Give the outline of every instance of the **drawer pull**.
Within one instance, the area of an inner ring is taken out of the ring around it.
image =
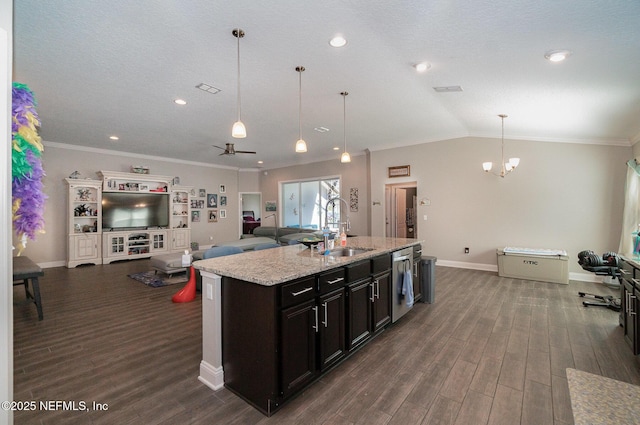
[[[625,274],[625,275],[630,273],[630,272],[626,270],[621,268],[621,269],[618,270],[623,274]]]
[[[297,292],[292,292],[291,295],[296,296],[300,295],[309,291],[313,290],[313,287],[309,287],[307,288]]]
[[[339,282],[345,280],[343,279],[345,278],[341,277],[334,280],[328,281],[326,282],[331,285]]]

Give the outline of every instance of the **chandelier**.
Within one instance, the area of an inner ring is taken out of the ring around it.
[[[502,124],[502,132],[501,147],[502,151],[501,160],[501,168],[500,173],[492,173],[503,178],[509,173],[513,171],[519,165],[520,159],[515,157],[511,158],[505,163],[504,150],[504,119],[508,117],[506,114],[501,114],[497,115],[501,118]],[[485,172],[490,172],[493,167],[493,162],[483,162],[482,166]]]

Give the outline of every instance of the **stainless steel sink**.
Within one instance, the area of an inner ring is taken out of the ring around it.
[[[349,257],[364,253],[373,250],[368,248],[337,248],[329,251],[329,255],[336,257]]]

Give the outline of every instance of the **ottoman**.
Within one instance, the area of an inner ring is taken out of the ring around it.
[[[182,266],[182,253],[172,253],[170,254],[165,254],[151,257],[151,266],[154,270],[162,272],[166,274],[171,274],[180,272],[184,272],[186,268]]]

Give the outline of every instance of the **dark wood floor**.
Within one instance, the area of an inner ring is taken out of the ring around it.
[[[495,273],[436,267],[436,304],[419,304],[405,317],[269,419],[225,389],[214,392],[197,380],[201,355],[201,321],[200,296],[192,303],[172,304],[171,297],[182,285],[152,289],[125,276],[129,273],[150,270],[148,259],[106,265],[47,269],[41,283],[45,320],[39,323],[34,305],[16,305],[14,312],[14,396],[16,401],[47,400],[86,402],[90,412],[56,410],[52,411],[15,412],[15,424],[324,424],[573,424],[565,368],[570,367],[640,385],[640,364],[624,343],[617,313],[603,308],[582,306],[576,291],[610,294],[614,292],[599,284],[576,282],[564,285],[500,278]],[[91,411],[93,401],[109,406],[107,411]],[[22,290],[13,290],[17,302],[25,297]]]

